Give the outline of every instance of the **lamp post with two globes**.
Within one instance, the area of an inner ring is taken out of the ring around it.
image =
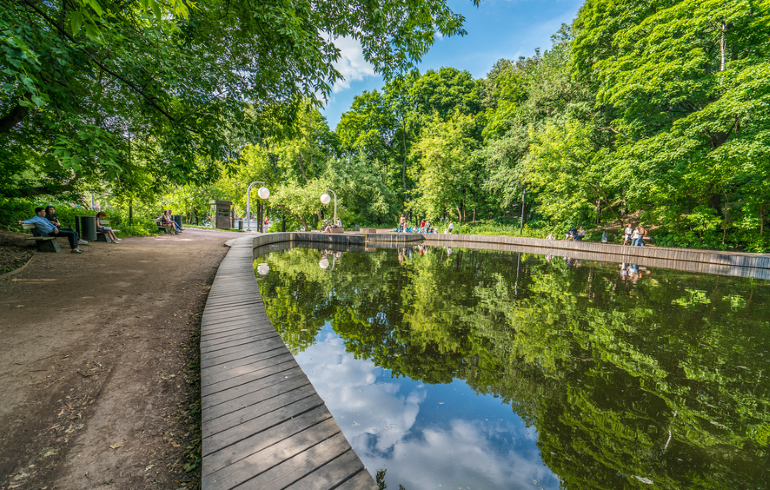
[[[252,187],[256,184],[263,184],[266,182],[260,181],[256,181],[251,183],[248,187],[247,192],[246,214],[247,224],[247,231],[251,231],[250,226],[251,217],[250,212],[250,192]],[[270,195],[270,191],[264,186],[258,189],[258,195],[261,199],[266,200]]]

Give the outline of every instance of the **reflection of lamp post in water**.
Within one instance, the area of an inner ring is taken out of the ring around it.
[[[256,184],[264,184],[265,182],[260,181],[256,181],[251,183],[248,187],[247,192],[246,217],[247,221],[247,231],[251,231],[250,226],[250,192],[252,187]],[[258,191],[258,195],[261,199],[265,200],[270,196],[270,191],[265,187],[261,187]]]
[[[333,190],[329,189],[325,189],[330,192],[334,195],[334,219],[333,224],[336,224],[337,203],[337,199],[336,194]],[[320,196],[322,204],[327,205],[331,201],[331,197],[327,194],[325,193]]]
[[[329,266],[329,261],[327,257],[327,253],[324,252],[320,261],[319,262],[319,267],[324,270],[326,270]],[[331,254],[333,259],[332,264],[330,271],[334,269],[334,267],[336,264],[336,256],[333,251]]]
[[[267,263],[260,263],[257,268],[257,272],[261,275],[263,275],[263,276],[268,274],[270,269]]]

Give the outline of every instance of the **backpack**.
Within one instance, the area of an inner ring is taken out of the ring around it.
[[[648,233],[646,229],[644,229],[643,236],[646,237],[648,236]]]

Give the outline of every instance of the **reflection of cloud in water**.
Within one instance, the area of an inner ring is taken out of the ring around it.
[[[398,440],[403,439],[416,420],[420,404],[425,398],[425,388],[417,388],[408,393],[400,393],[401,385],[395,382],[384,382],[376,383],[377,373],[383,370],[368,361],[356,360],[352,354],[346,353],[341,338],[328,338],[324,341],[320,341],[296,358],[327,405],[350,442],[356,447],[355,441],[367,446],[368,434],[376,435],[375,447],[370,449],[376,452],[388,452]]]
[[[558,488],[558,479],[542,464],[536,444],[537,434],[535,428],[527,428],[515,419],[498,421],[459,418],[450,410],[435,412],[418,420],[421,405],[437,387],[391,379],[388,372],[375,366],[370,361],[358,360],[344,350],[344,342],[329,332],[328,325],[319,336],[316,344],[297,356],[298,361],[327,405],[349,441],[370,471],[386,468],[388,485],[396,487],[400,482],[409,490],[440,488],[506,489],[519,488]]]

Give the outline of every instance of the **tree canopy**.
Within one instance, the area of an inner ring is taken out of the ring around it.
[[[443,0],[357,2],[205,1],[189,4],[180,0],[167,3],[146,0],[115,3],[97,0],[36,2],[31,0],[12,0],[0,9],[0,29],[3,33],[0,76],[0,153],[4,174],[14,177],[1,188],[5,195],[23,195],[42,182],[40,192],[54,192],[77,180],[113,180],[129,166],[128,139],[141,140],[149,170],[164,181],[178,184],[211,182],[218,174],[217,162],[233,163],[246,143],[258,143],[277,131],[273,128],[291,125],[303,100],[326,96],[341,76],[332,64],[341,56],[333,41],[343,35],[360,42],[365,59],[387,77],[406,70],[428,50],[436,32],[446,35],[463,34],[463,17],[453,13]]]

